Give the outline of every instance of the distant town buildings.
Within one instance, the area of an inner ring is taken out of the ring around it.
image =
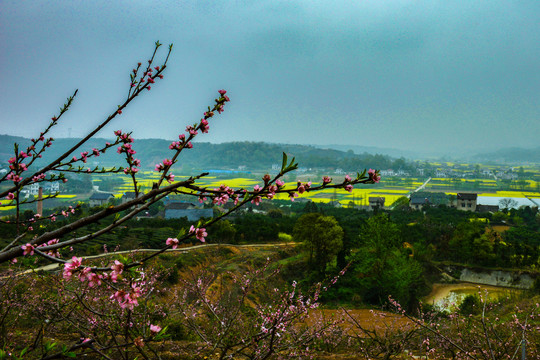
[[[135,192],[129,191],[130,192],[125,192],[121,198],[121,203],[123,204],[135,199],[136,198],[136,194]],[[144,193],[139,193],[139,196],[143,194]]]
[[[411,197],[410,202],[409,200],[409,205],[411,209],[418,210],[422,209],[423,206],[431,204],[428,198],[422,197]]]
[[[384,207],[385,202],[385,198],[383,197],[369,197],[368,202],[369,200],[369,208],[370,210],[381,209]]]
[[[477,199],[478,195],[475,193],[458,193],[457,196],[456,202],[456,206],[458,210],[469,211],[476,211],[477,203]]]
[[[171,202],[165,206],[165,213],[164,215],[165,219],[174,219],[186,217],[188,221],[196,221],[202,218],[211,218],[213,215],[213,208],[199,208],[196,204],[188,202]]]
[[[498,212],[499,210],[499,206],[497,205],[487,205],[477,204],[476,209],[476,211],[480,213],[484,213],[491,212],[491,213]]]
[[[90,207],[101,206],[107,204],[110,200],[114,199],[114,195],[112,193],[100,192],[94,192],[89,199],[89,203]]]

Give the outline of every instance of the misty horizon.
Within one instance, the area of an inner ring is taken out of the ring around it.
[[[493,151],[510,147],[533,148],[539,145],[540,123],[540,40],[540,3],[529,1],[510,3],[502,1],[463,3],[395,0],[386,2],[346,4],[325,2],[279,1],[211,3],[166,1],[156,4],[134,1],[127,7],[120,2],[77,2],[60,1],[46,4],[5,1],[0,4],[0,63],[6,71],[0,84],[1,132],[30,138],[38,134],[70,94],[79,89],[75,102],[52,135],[58,137],[82,137],[121,103],[127,92],[131,68],[149,57],[156,39],[174,47],[164,79],[133,103],[99,137],[109,137],[118,128],[133,132],[133,137],[174,139],[188,125],[198,121],[206,107],[223,87],[232,100],[225,113],[210,124],[210,132],[200,139],[214,144],[232,141],[260,141],[289,144],[344,145],[384,148],[435,155]]]

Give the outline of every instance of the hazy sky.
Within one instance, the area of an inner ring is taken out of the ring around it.
[[[148,60],[156,39],[165,44],[174,43],[174,49],[164,79],[141,97],[99,135],[110,138],[115,129],[131,129],[135,138],[158,137],[172,139],[189,124],[196,122],[221,88],[227,89],[232,101],[224,114],[211,123],[209,134],[198,140],[216,142],[243,140],[295,143],[368,145],[426,151],[445,151],[514,146],[532,147],[540,144],[540,1],[451,0],[263,1],[48,1],[0,0],[0,65],[3,70],[0,82],[0,133],[35,137],[74,89],[79,88],[78,99],[56,132],[56,136],[81,136],[124,100],[129,86],[129,73],[136,62]]]

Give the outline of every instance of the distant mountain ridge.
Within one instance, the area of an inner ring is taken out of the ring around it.
[[[354,171],[365,168],[390,169],[413,169],[413,162],[405,159],[422,159],[421,155],[396,149],[347,145],[315,145],[281,144],[243,141],[216,144],[196,141],[193,149],[186,149],[182,154],[177,166],[183,166],[187,169],[238,169],[239,165],[251,169],[271,169],[272,165],[281,163],[282,152],[295,156],[301,167],[308,168],[340,168],[345,171]],[[478,154],[470,154],[465,161],[480,162],[521,163],[540,163],[540,147],[528,149],[514,147]],[[156,164],[173,156],[173,151],[169,150],[170,141],[163,139],[137,139],[133,145],[137,153],[135,157],[141,159],[142,169],[153,169]],[[0,135],[0,164],[6,164],[8,159],[14,156],[13,142],[17,142],[20,150],[25,150],[30,143],[30,139],[8,135]],[[117,154],[115,149],[110,149],[107,153],[95,158],[90,158],[87,164],[81,164],[88,167],[103,166],[124,166],[124,158]],[[73,138],[57,138],[46,153],[47,159],[56,158],[80,140]],[[89,151],[93,148],[99,148],[112,139],[95,138],[90,140],[80,149],[70,155],[80,157],[81,151]],[[45,166],[45,160],[36,161],[36,166]]]
[[[421,153],[419,152],[403,150],[392,148],[383,148],[372,146],[367,146],[344,144],[331,144],[327,145],[314,145],[315,147],[322,148],[326,148],[338,150],[343,151],[347,151],[352,150],[356,154],[379,154],[389,156],[394,158],[398,158],[403,157],[409,159],[417,159],[423,157]]]
[[[475,155],[472,159],[479,161],[486,161],[505,162],[512,163],[517,162],[521,162],[540,163],[540,146],[535,148],[529,149],[514,147],[505,148],[492,152],[483,153]]]
[[[240,166],[250,169],[271,169],[274,164],[281,165],[282,152],[295,157],[302,168],[341,168],[346,171],[358,170],[368,167],[383,169],[392,167],[395,161],[388,156],[381,155],[359,154],[333,149],[324,149],[310,145],[276,144],[244,141],[246,142],[232,142],[217,144],[198,142],[194,143],[193,149],[184,150],[177,165],[187,168],[208,169],[236,169]],[[166,158],[171,158],[174,152],[168,148],[172,141],[161,139],[139,139],[133,144],[133,148],[137,153],[135,157],[141,159],[142,169],[153,169],[156,164],[161,162]],[[30,139],[6,135],[0,135],[0,163],[6,163],[9,158],[13,156],[13,143],[18,142],[20,150],[25,150],[30,143]],[[105,166],[124,166],[123,157],[117,154],[115,149],[111,149],[107,152],[98,157],[89,158],[87,164],[81,164],[86,167]],[[56,158],[76,143],[80,139],[66,138],[57,138],[46,152],[48,159]],[[79,156],[82,151],[89,151],[93,148],[101,148],[109,139],[94,138],[90,140],[80,149],[68,157]],[[45,166],[45,160],[38,159],[36,166]],[[398,166],[402,168],[405,164],[401,158]]]

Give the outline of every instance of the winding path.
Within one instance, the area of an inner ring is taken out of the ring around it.
[[[410,192],[407,196],[409,199],[411,196],[411,195],[423,189],[425,189],[425,187],[432,179],[430,176],[425,182],[416,189]]]

